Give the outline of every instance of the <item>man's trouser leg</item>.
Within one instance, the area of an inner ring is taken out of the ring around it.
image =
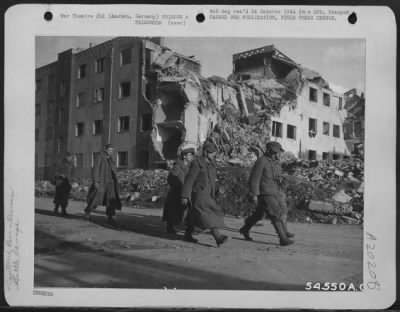
[[[259,203],[256,208],[252,215],[251,215],[245,220],[245,224],[239,231],[245,238],[247,240],[252,240],[252,239],[249,234],[250,229],[259,221],[263,218],[264,214],[264,209]]]
[[[279,237],[280,245],[282,246],[286,246],[294,243],[294,241],[290,240],[287,235],[284,226],[284,222],[283,224],[282,218],[272,217],[271,218],[271,222],[273,225]]]

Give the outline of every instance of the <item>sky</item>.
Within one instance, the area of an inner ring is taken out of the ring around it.
[[[320,73],[334,91],[342,93],[355,87],[359,92],[365,92],[365,41],[361,39],[310,39],[288,38],[245,38],[231,37],[218,38],[168,37],[164,39],[164,46],[188,56],[193,55],[202,63],[202,75],[206,77],[216,75],[226,78],[232,71],[232,54],[272,44],[280,51],[299,64]],[[37,37],[36,44],[36,68],[57,60],[57,54],[71,48],[88,48],[90,44],[95,45],[113,38],[111,37]]]

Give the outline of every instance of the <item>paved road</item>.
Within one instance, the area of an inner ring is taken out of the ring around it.
[[[176,235],[165,234],[165,226],[161,220],[161,209],[143,209],[124,207],[122,211],[117,213],[118,229],[109,228],[106,224],[105,210],[102,206],[92,217],[92,222],[85,221],[82,214],[84,203],[71,201],[68,209],[71,216],[65,217],[54,214],[51,199],[35,198],[35,287],[71,287],[148,288],[159,289],[166,288],[189,289],[303,290],[307,282],[341,282],[358,286],[362,280],[362,225],[333,225],[293,223],[289,224],[290,230],[296,234],[296,244],[286,247],[277,246],[278,239],[269,221],[265,220],[253,228],[253,242],[245,241],[237,231],[243,223],[243,219],[225,217],[227,227],[221,231],[230,237],[227,243],[217,248],[210,233],[197,234],[200,244],[189,243],[182,240],[183,230]]]

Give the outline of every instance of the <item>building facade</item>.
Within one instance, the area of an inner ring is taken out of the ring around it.
[[[237,81],[255,84],[254,80],[259,85],[264,85],[273,92],[276,84],[284,88],[295,97],[294,101],[288,97],[287,104],[283,98],[280,113],[271,115],[271,140],[280,142],[284,149],[292,153],[298,158],[314,160],[340,159],[350,155],[344,139],[343,126],[347,113],[344,107],[344,96],[331,90],[328,83],[316,72],[302,67],[271,45],[233,55],[233,69],[232,78]]]
[[[347,110],[348,114],[344,124],[344,133],[345,139],[350,151],[355,154],[363,154],[364,147],[365,133],[365,98],[363,92],[359,95],[356,89],[352,89],[344,93],[345,99],[345,109]]]
[[[150,168],[159,156],[155,153],[151,139],[153,102],[156,83],[151,75],[151,65],[153,61],[153,49],[162,45],[161,38],[151,38],[119,37],[76,53],[71,49],[58,54],[58,61],[36,69],[36,124],[35,165],[37,178],[51,178],[52,168],[68,150],[74,155],[78,176],[89,176],[96,157],[106,143],[114,144],[117,168]],[[183,65],[192,67],[199,64],[181,56]]]

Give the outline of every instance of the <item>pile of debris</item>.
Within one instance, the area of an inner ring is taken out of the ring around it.
[[[363,189],[364,169],[362,160],[322,161],[295,160],[288,158],[282,164],[284,171],[284,181],[288,204],[291,209],[289,215],[289,220],[300,222],[311,222],[337,224],[363,224]],[[167,181],[168,171],[160,169],[154,170],[131,169],[118,172],[121,197],[124,206],[147,207],[161,208],[169,188]],[[217,201],[221,206],[225,214],[240,217],[247,217],[256,207],[250,202],[248,184],[251,167],[240,167],[226,166],[217,168]],[[91,182],[88,178],[72,182],[71,198],[80,201],[85,201]],[[39,197],[54,197],[55,187],[50,181],[37,181],[35,185],[35,194]]]
[[[288,217],[291,221],[339,224],[363,224],[363,217],[364,191],[363,186],[364,172],[362,160],[322,161],[288,160],[281,165],[284,169],[284,182],[288,205],[291,209]],[[249,215],[255,208],[249,201],[248,194],[248,180],[251,168],[224,167],[218,169],[218,182],[217,187],[218,201],[226,214],[245,217]]]

